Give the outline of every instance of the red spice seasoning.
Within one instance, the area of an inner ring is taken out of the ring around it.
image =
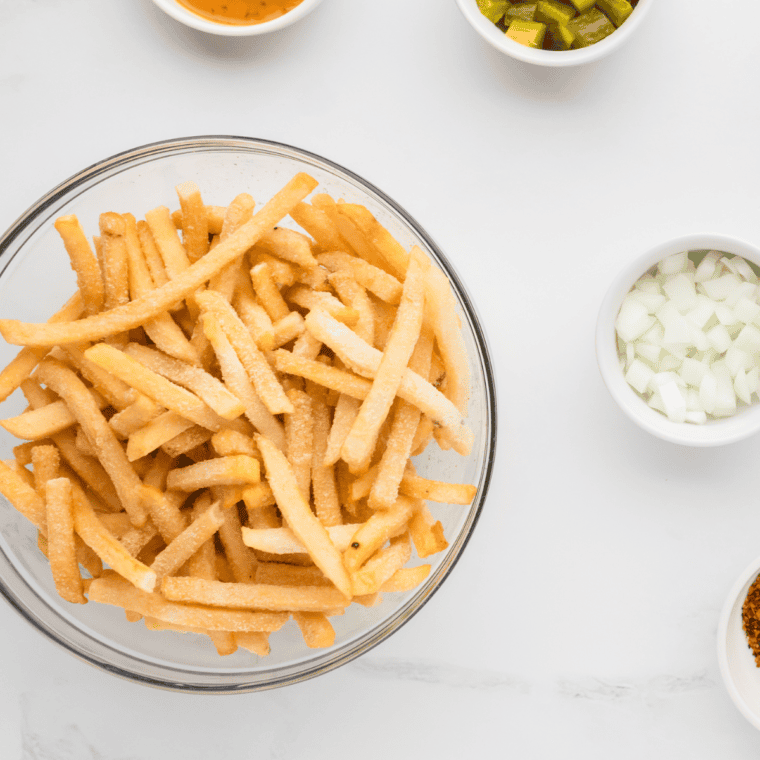
[[[760,576],[757,577],[751,586],[744,602],[742,611],[743,627],[748,639],[748,643],[755,657],[756,666],[760,667]]]

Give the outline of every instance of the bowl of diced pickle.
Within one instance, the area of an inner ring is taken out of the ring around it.
[[[620,46],[637,27],[653,0],[546,0],[514,2],[510,0],[456,0],[465,17],[487,42],[508,55],[535,64],[553,66],[575,65],[596,60]]]

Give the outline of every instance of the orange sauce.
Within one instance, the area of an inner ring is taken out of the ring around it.
[[[179,4],[205,19],[224,24],[237,25],[244,25],[261,23],[273,20],[285,14],[300,4],[303,0],[178,0]]]

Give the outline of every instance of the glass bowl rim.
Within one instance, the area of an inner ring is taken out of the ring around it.
[[[37,618],[0,576],[0,594],[20,616],[52,642],[91,666],[130,681],[168,690],[187,693],[225,694],[261,691],[304,681],[345,665],[376,646],[413,618],[441,587],[461,557],[480,518],[489,490],[495,462],[498,423],[495,375],[487,340],[476,308],[454,267],[431,237],[409,213],[376,186],[345,167],[308,150],[266,139],[231,135],[199,135],[152,142],[114,154],[72,175],[41,197],[17,218],[0,238],[0,264],[14,241],[42,214],[54,203],[90,180],[120,167],[128,169],[130,164],[150,156],[161,157],[174,153],[201,152],[214,148],[224,150],[264,148],[283,158],[301,158],[318,163],[349,180],[360,189],[378,196],[434,254],[452,283],[469,321],[484,377],[486,417],[490,434],[485,441],[485,454],[477,502],[470,509],[469,526],[465,525],[457,553],[452,555],[437,582],[424,594],[417,593],[389,618],[357,636],[355,641],[326,661],[310,665],[308,660],[300,663],[298,672],[258,683],[180,683],[121,667],[71,644]],[[121,657],[137,663],[139,658],[105,639],[96,639],[97,646],[111,649]],[[161,663],[162,670],[199,676],[208,669],[195,669],[190,666]],[[66,623],[74,632],[91,639],[91,635],[78,626]],[[49,600],[29,590],[45,606],[50,607]],[[223,679],[226,674],[221,670],[216,678]],[[21,584],[28,585],[21,576]],[[18,576],[18,570],[9,562]]]

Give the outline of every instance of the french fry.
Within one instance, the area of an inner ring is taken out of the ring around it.
[[[254,265],[260,263],[266,263],[269,269],[272,278],[275,284],[279,289],[292,286],[296,281],[296,267],[265,252],[257,245],[251,252],[251,260]],[[299,268],[298,271],[306,271]]]
[[[184,454],[195,461],[199,461],[196,454],[199,450],[207,451],[205,444],[210,440],[212,433],[206,429],[199,426],[193,426],[161,446],[162,450],[174,458],[178,457]]]
[[[401,298],[403,284],[392,275],[384,270],[374,266],[362,259],[340,252],[331,252],[318,255],[317,261],[332,272],[350,272],[357,283],[383,301],[392,305],[399,305]]]
[[[294,533],[290,528],[283,527],[258,529],[243,527],[242,532],[243,540],[246,546],[275,555],[288,554],[303,554],[307,552],[305,545]],[[354,535],[363,524],[340,524],[326,527],[327,535],[337,551],[344,552],[349,546]]]
[[[316,515],[322,524],[326,526],[334,526],[342,523],[341,508],[332,464],[326,464],[325,459],[331,427],[330,415],[329,410],[324,400],[320,395],[313,394],[313,450],[311,467],[312,490]]]
[[[228,208],[223,206],[213,205],[206,205],[205,209],[209,235],[220,235],[223,229],[223,224]],[[171,214],[172,221],[177,229],[183,229],[184,222],[182,210],[178,209]]]
[[[302,334],[305,330],[303,318],[298,312],[292,312],[287,316],[273,325],[274,340],[272,349],[276,349],[294,340]]]
[[[191,524],[171,541],[167,546],[156,558],[150,567],[156,574],[158,580],[177,571],[203,544],[210,540],[224,522],[224,517],[218,503],[216,503],[203,513],[200,518]]]
[[[255,207],[255,202],[251,195],[247,193],[242,193],[235,197],[225,210],[220,235],[220,240],[225,240],[240,227],[250,221]]]
[[[130,465],[125,453],[86,387],[74,372],[62,363],[46,358],[37,370],[41,380],[65,401],[97,451],[99,461],[113,482],[120,500],[135,525],[139,527],[144,524],[147,517],[145,488]]]
[[[126,439],[133,433],[142,428],[165,412],[164,408],[140,393],[134,403],[112,416],[109,421],[109,425],[120,439]]]
[[[144,323],[143,328],[150,339],[163,351],[176,358],[192,364],[200,364],[200,356],[167,311]],[[129,265],[129,281],[131,298],[135,299],[154,291],[153,280],[142,249],[135,220],[131,214],[124,214],[122,218],[124,222],[126,251]]]
[[[322,309],[339,321],[351,327],[357,325],[360,315],[357,310],[346,306],[329,293],[325,292],[314,291],[302,286],[298,286],[289,290],[287,296],[289,301],[307,310]]]
[[[434,521],[426,505],[421,501],[410,521],[408,527],[418,555],[422,559],[444,550],[449,546],[444,536],[442,524],[438,521]]]
[[[257,248],[262,249],[275,256],[307,269],[314,269],[318,264],[311,251],[311,242],[305,235],[290,229],[277,227],[263,235],[257,242]]]
[[[281,512],[289,527],[305,547],[314,562],[345,596],[351,597],[351,584],[340,554],[336,549],[329,537],[326,530],[312,512],[308,504],[303,498],[293,471],[284,455],[270,440],[260,435],[256,435],[256,442],[264,460],[267,478]]]
[[[293,406],[293,414],[285,414],[285,428],[286,444],[285,453],[293,471],[304,499],[308,501],[310,497],[311,471],[311,466],[313,443],[313,425],[312,400],[310,396],[302,391],[292,390],[286,393]]]
[[[104,308],[105,298],[103,280],[98,261],[90,246],[79,222],[76,216],[61,216],[55,221],[54,225],[62,239],[70,259],[72,268],[76,272],[78,285],[84,307],[84,313],[89,316],[100,312]]]
[[[471,504],[477,493],[477,487],[472,485],[444,482],[422,478],[408,471],[404,473],[401,483],[401,492],[408,497],[444,503],[466,505]]]
[[[321,248],[327,251],[347,250],[347,247],[330,217],[326,212],[302,201],[291,210],[290,215],[306,232],[310,234]]]
[[[80,452],[86,456],[97,458],[96,450],[87,437],[85,433],[80,426],[75,433],[75,445]]]
[[[346,568],[353,573],[388,540],[403,531],[415,511],[415,503],[404,497],[399,497],[395,504],[388,510],[376,513],[357,530],[344,554],[344,560]]]
[[[275,504],[274,496],[271,489],[268,484],[264,482],[263,482],[244,488],[242,492],[242,498],[247,510],[251,527],[260,527],[252,525],[256,519],[256,513],[262,511],[268,507],[273,507]],[[278,520],[277,525],[280,525]]]
[[[18,416],[4,420],[0,420],[0,425],[17,438],[32,440],[47,438],[76,424],[76,419],[64,401],[57,401],[35,409],[25,412]],[[98,394],[95,398],[99,408],[103,409],[108,403]]]
[[[156,575],[152,570],[131,556],[121,543],[112,535],[98,519],[91,506],[83,495],[74,490],[72,493],[73,503],[74,526],[77,533],[82,539],[101,559],[120,575],[136,587],[145,591],[152,591],[156,584]]]
[[[105,299],[104,304],[105,309],[110,310],[129,302],[129,279],[124,223],[119,214],[108,212],[100,215],[100,225],[102,252],[102,264]]]
[[[398,570],[392,575],[390,579],[384,582],[381,587],[382,593],[401,592],[406,592],[420,585],[428,576],[430,572],[431,566],[428,564],[410,568],[402,568]]]
[[[71,364],[116,410],[120,411],[132,405],[138,399],[138,394],[135,390],[118,378],[103,369],[88,359],[80,348],[75,346],[65,346],[64,351],[67,363]]]
[[[194,423],[175,412],[165,412],[138,430],[130,434],[126,452],[128,460],[132,462],[145,456],[174,440],[181,434],[196,427]]]
[[[259,463],[256,459],[243,455],[222,457],[176,469],[170,471],[167,478],[167,489],[191,492],[198,489],[224,485],[243,485],[259,483],[260,478]]]
[[[237,291],[233,304],[236,310],[260,350],[265,351],[273,351],[275,342],[274,327],[272,321],[264,308],[255,301],[252,288],[248,289],[244,286]]]
[[[222,457],[242,454],[259,459],[260,455],[254,443],[252,438],[236,431],[226,429],[214,434],[210,440],[217,454]]]
[[[83,604],[87,601],[83,594],[83,586],[77,560],[72,503],[72,493],[71,482],[65,478],[55,478],[48,481],[45,485],[46,514],[48,531],[47,552],[56,589],[61,597],[70,602]]]
[[[293,616],[301,631],[308,648],[324,648],[332,646],[335,641],[335,631],[325,614],[320,612],[296,612]]]
[[[243,632],[256,631],[275,631],[282,627],[288,619],[288,615],[275,612],[250,612],[238,610],[220,610],[194,605],[176,604],[168,601],[156,593],[152,594],[131,586],[118,578],[111,576],[91,582],[88,592],[89,600],[121,607],[174,625],[186,626],[207,631]],[[164,583],[180,580],[176,578],[164,578]],[[199,579],[181,579],[208,583]]]
[[[392,332],[374,378],[372,388],[363,403],[341,450],[342,457],[353,470],[368,466],[380,429],[389,411],[400,385],[420,333],[422,323],[424,304],[424,266],[421,253],[413,254],[406,278],[401,302]]]
[[[405,533],[401,536],[391,539],[390,546],[377,552],[374,556],[369,559],[363,567],[352,574],[352,582],[355,595],[361,595],[372,594],[380,591],[384,583],[390,580],[393,576],[411,558],[411,545],[409,534]]]
[[[318,183],[306,174],[298,174],[259,211],[250,221],[184,272],[153,292],[119,308],[71,323],[25,324],[15,320],[0,320],[0,332],[7,342],[18,345],[51,346],[97,340],[138,326],[192,294],[205,282],[227,265],[244,254],[263,234],[289,213],[292,207],[312,191]]]
[[[144,258],[150,272],[154,287],[161,287],[169,282],[169,277],[159,251],[157,248],[148,224],[144,221],[137,221],[137,232]]]
[[[168,410],[173,411],[185,418],[214,432],[224,427],[224,421],[197,396],[154,372],[130,356],[107,344],[101,343],[88,348],[84,356],[103,369],[114,375]]]
[[[274,354],[275,367],[280,371],[285,373],[299,376],[323,386],[360,400],[366,398],[372,385],[370,381],[342,370],[327,366],[321,362],[300,357],[283,349],[278,349]]]
[[[265,263],[261,263],[254,266],[250,273],[254,289],[259,302],[265,310],[272,321],[275,322],[287,316],[290,311],[272,277],[269,266]]]
[[[378,466],[377,476],[369,496],[369,506],[374,509],[387,509],[395,502],[404,473],[406,463],[410,456],[413,442],[421,417],[420,409],[407,402],[399,399],[394,415],[387,445]],[[424,378],[429,372],[433,346],[433,336],[431,331],[423,328],[416,345],[409,364],[410,369]]]
[[[241,524],[236,506],[235,505],[224,511],[223,520],[219,530],[219,534],[234,580],[239,583],[252,583],[255,579],[257,561],[254,554],[243,541]]]
[[[176,191],[180,201],[182,216],[183,244],[190,262],[195,262],[208,252],[209,244],[208,240],[209,228],[206,212],[198,186],[192,180],[176,186]],[[169,221],[173,225],[170,216]]]
[[[140,528],[133,527],[119,537],[119,541],[131,556],[138,557],[145,548],[149,545],[152,540],[158,536],[158,531],[151,522],[148,522]]]
[[[348,306],[357,311],[359,317],[354,329],[357,335],[371,345],[374,343],[375,318],[373,305],[364,288],[348,273],[339,271],[330,275],[328,279],[330,283],[335,289],[340,299]]]
[[[246,416],[256,429],[263,432],[279,446],[284,448],[285,436],[283,427],[259,397],[249,376],[227,337],[213,314],[207,313],[201,317],[204,330],[216,354],[225,383],[237,398],[244,404]]]
[[[318,339],[327,345],[352,369],[373,376],[377,373],[383,355],[360,339],[355,333],[322,310],[309,312],[305,320],[307,329]],[[398,390],[398,395],[406,401],[413,404],[439,424],[450,427],[455,434],[455,449],[464,455],[468,453],[472,444],[472,432],[464,426],[460,412],[452,403],[428,382],[407,368],[404,372]]]
[[[33,485],[28,483],[5,462],[0,461],[0,492],[16,510],[20,513],[45,535],[47,535],[45,502],[34,489]]]
[[[138,361],[150,370],[177,384],[186,388],[196,395],[223,419],[232,420],[244,413],[244,406],[221,382],[204,370],[177,360],[151,348],[130,343],[125,349],[125,353]]]
[[[267,656],[270,652],[270,648],[268,640],[268,633],[262,632],[237,632],[234,637],[236,645],[249,651],[259,656]]]
[[[322,343],[316,339],[307,331],[306,331],[299,336],[293,347],[292,354],[297,357],[309,360],[315,360],[319,354],[322,347]]]
[[[172,222],[170,212],[165,206],[160,206],[146,213],[145,217],[153,237],[154,242],[160,254],[170,281],[174,280],[181,274],[188,270],[191,262]]]
[[[284,611],[322,611],[346,606],[350,601],[341,592],[334,588],[316,586],[289,587],[242,583],[225,583],[194,578],[180,577],[164,577],[161,586],[161,591],[167,600],[189,604],[198,604],[216,607],[269,610],[273,612]]]
[[[38,494],[45,499],[45,487],[47,482],[58,477],[60,466],[60,454],[57,448],[51,445],[42,445],[40,446],[35,446],[31,454],[31,462],[33,466],[34,480],[34,487]]]
[[[270,562],[259,562],[256,569],[256,584],[262,584],[292,586],[330,586],[330,582],[319,569],[313,566],[309,567],[298,566],[290,564]]]

